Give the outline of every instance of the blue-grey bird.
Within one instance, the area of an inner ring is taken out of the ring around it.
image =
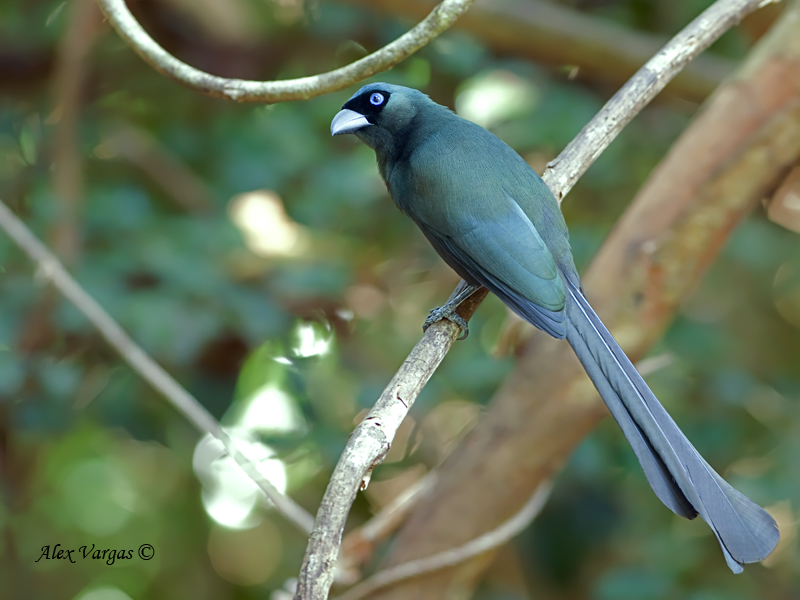
[[[656,496],[676,514],[691,519],[699,514],[715,533],[730,569],[739,574],[743,564],[761,561],[775,548],[780,535],[774,518],[723,480],[704,460],[672,420],[584,297],[568,240],[568,231],[556,199],[541,178],[516,152],[489,131],[452,113],[417,90],[378,82],[361,88],[332,120],[331,135],[353,133],[376,152],[379,171],[395,204],[416,223],[440,256],[471,286],[446,306],[434,310],[427,323],[446,317],[459,324],[466,335],[467,325],[454,311],[456,305],[481,286],[485,286],[522,318],[556,338],[566,338],[631,445]]]

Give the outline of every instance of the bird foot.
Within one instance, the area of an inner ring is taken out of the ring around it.
[[[461,329],[462,333],[456,340],[462,340],[466,339],[469,333],[469,329],[467,321],[455,312],[458,304],[453,302],[449,302],[442,306],[432,309],[423,326],[423,331],[425,331],[433,324],[441,320],[446,319],[454,323]]]

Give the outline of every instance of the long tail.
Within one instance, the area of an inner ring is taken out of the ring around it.
[[[779,532],[775,521],[768,513],[732,487],[715,472],[694,448],[662,406],[588,303],[579,289],[567,280],[567,339],[632,447],[653,490],[665,505],[678,515],[691,519],[699,514],[712,529],[719,542],[728,564],[734,573],[742,572],[742,564],[761,561],[773,550],[779,539]]]

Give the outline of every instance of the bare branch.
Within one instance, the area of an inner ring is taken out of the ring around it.
[[[718,0],[678,34],[657,54],[644,65],[629,82],[618,91],[555,160],[550,163],[542,176],[560,202],[581,176],[621,131],[666,85],[671,79],[695,57],[708,47],[724,33],[753,11],[780,0]]]
[[[542,483],[530,498],[517,513],[495,529],[462,545],[426,558],[414,560],[381,571],[355,586],[335,600],[359,600],[379,589],[416,577],[461,564],[475,557],[500,547],[524,530],[538,514],[544,506],[552,488],[552,483],[548,481]]]
[[[460,333],[459,327],[449,321],[440,321],[431,326],[416,345],[373,407],[351,435],[331,477],[317,515],[299,577],[296,598],[304,600],[326,599],[332,584],[346,519],[358,491],[367,487],[373,468],[382,462],[389,450],[397,430],[422,389]],[[459,308],[459,314],[468,319],[488,292],[481,290],[470,297]]]
[[[458,334],[458,327],[449,321],[441,321],[430,328],[413,350],[366,418],[354,431],[334,471],[318,512],[301,569],[296,600],[324,600],[333,581],[333,574],[346,518],[358,490],[368,472],[383,460],[399,424],[396,418],[408,410],[419,392],[443,359]],[[635,75],[602,109],[548,168],[544,177],[557,199],[563,198],[579,178],[624,127],[686,64],[741,18],[773,0],[719,0],[674,38]],[[472,296],[462,316],[469,317],[486,294],[482,291]],[[415,390],[414,395],[395,399],[395,390]],[[466,283],[462,281],[451,297]],[[372,418],[377,426],[366,424]],[[387,417],[391,425],[385,426]]]
[[[106,340],[139,375],[161,394],[201,432],[209,433],[220,441],[231,456],[273,503],[276,509],[304,533],[311,532],[313,519],[303,508],[281,493],[261,475],[257,465],[243,454],[217,421],[204,407],[138,346],[116,322],[69,274],[60,262],[4,203],[0,200],[0,226],[37,266],[37,275],[48,281],[91,322]]]
[[[607,19],[596,17],[563,4],[545,0],[478,0],[469,11],[454,25],[454,29],[466,31],[484,43],[496,54],[530,58],[538,63],[557,67],[572,66],[578,68],[578,78],[591,80],[613,85],[622,85],[668,41],[668,37],[631,29]],[[689,65],[666,87],[666,93],[695,102],[703,101],[735,68],[736,61],[713,55],[702,55]],[[418,19],[430,10],[433,0],[337,0],[344,3],[365,6],[390,14]]]
[[[359,527],[349,532],[342,542],[336,576],[336,582],[343,585],[353,585],[361,579],[360,567],[372,558],[375,546],[394,532],[402,523],[410,512],[417,504],[422,495],[434,486],[439,476],[435,469],[413,483],[405,489],[385,507],[368,521]]]
[[[163,49],[146,33],[127,8],[124,0],[97,0],[117,33],[151,66],[162,74],[210,96],[242,102],[256,102],[273,103],[295,100],[303,100],[342,89],[394,66],[430,42],[447,29],[467,10],[474,0],[444,0],[420,23],[401,37],[374,53],[344,67],[323,74],[290,80],[263,82],[224,78],[205,73],[178,60]]]

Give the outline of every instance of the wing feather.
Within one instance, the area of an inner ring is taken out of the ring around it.
[[[449,222],[450,236],[438,231],[424,223],[420,225],[439,251],[449,255],[449,259],[460,267],[457,271],[467,273],[477,282],[485,286],[522,317],[555,337],[563,338],[567,332],[564,323],[565,289],[564,285],[552,255],[533,224],[513,198],[504,197],[505,210],[494,210],[494,219],[462,218],[459,223]]]

